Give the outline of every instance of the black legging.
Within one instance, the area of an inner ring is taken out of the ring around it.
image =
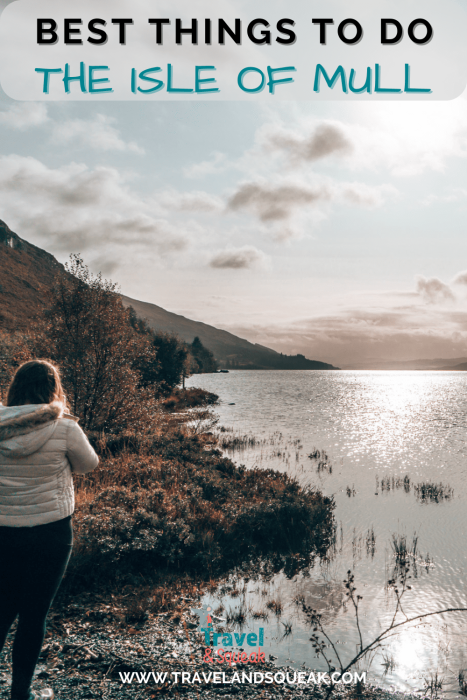
[[[52,601],[58,589],[67,565],[72,549],[72,531],[71,516],[45,525],[30,527],[0,527],[0,653],[13,621],[18,617],[18,624],[13,646],[13,674],[11,696],[13,700],[25,700],[29,698],[31,681],[40,652],[45,632],[45,622]]]

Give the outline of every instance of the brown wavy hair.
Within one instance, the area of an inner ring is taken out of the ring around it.
[[[7,406],[19,406],[29,404],[48,404],[54,402],[59,402],[66,406],[66,399],[64,394],[58,369],[50,362],[43,360],[32,360],[21,365],[16,372],[9,387],[6,403]]]

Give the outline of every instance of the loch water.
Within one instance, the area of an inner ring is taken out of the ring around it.
[[[226,452],[237,464],[284,470],[296,476],[302,482],[335,497],[336,543],[327,561],[316,561],[313,567],[290,578],[279,572],[268,581],[235,581],[204,600],[215,608],[222,604],[225,611],[245,610],[248,629],[265,628],[265,651],[277,658],[277,663],[325,672],[327,666],[313,651],[310,626],[296,600],[320,610],[325,628],[343,659],[353,658],[359,641],[352,609],[345,601],[344,580],[349,569],[353,572],[358,593],[362,595],[360,619],[364,641],[372,640],[389,624],[395,609],[394,594],[387,584],[396,569],[393,540],[405,537],[411,556],[412,589],[404,595],[404,613],[410,617],[440,609],[467,607],[467,372],[359,371],[234,371],[224,374],[195,375],[186,384],[218,393],[221,402],[215,409],[227,438],[237,437],[237,447]],[[373,658],[360,666],[372,681],[385,688],[453,697],[459,695],[459,672],[467,667],[467,613],[459,612],[432,617],[395,635]],[[253,619],[253,612],[268,609],[268,620]],[[280,602],[280,616],[266,605]],[[423,484],[436,484],[435,492],[427,491]]]

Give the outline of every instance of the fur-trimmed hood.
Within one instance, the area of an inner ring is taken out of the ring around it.
[[[62,403],[55,402],[48,404],[38,404],[7,407],[0,404],[0,454],[8,454],[15,457],[25,457],[31,455],[43,446],[53,435],[56,425],[56,421],[64,416],[64,408]]]

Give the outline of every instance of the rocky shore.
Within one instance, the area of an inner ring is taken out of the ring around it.
[[[205,648],[203,637],[198,630],[199,618],[190,611],[199,605],[199,601],[185,596],[179,600],[177,610],[147,615],[145,619],[133,624],[129,621],[120,600],[116,605],[104,598],[91,600],[89,595],[82,595],[64,607],[51,613],[46,638],[36,673],[35,687],[50,686],[54,688],[57,700],[68,700],[120,698],[131,700],[142,700],[148,698],[234,698],[313,698],[321,700],[326,697],[327,686],[248,682],[223,685],[222,671],[229,680],[236,671],[241,678],[243,673],[289,673],[292,679],[297,669],[277,667],[266,654],[266,662],[259,664],[215,664],[203,663]],[[398,697],[373,687],[349,685],[333,691],[332,697],[386,699]],[[8,698],[11,678],[11,633],[0,667],[0,691],[2,700]],[[181,672],[190,673],[191,680],[197,671],[203,682],[182,683]],[[156,677],[166,674],[165,682],[158,682],[150,675],[153,670]],[[202,673],[211,674],[211,680],[205,684]]]

